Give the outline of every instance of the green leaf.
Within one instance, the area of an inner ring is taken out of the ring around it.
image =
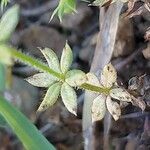
[[[10,50],[11,52],[11,48],[8,47],[8,46],[0,44],[0,62],[7,65],[11,65],[12,63],[11,54]]]
[[[75,90],[66,83],[63,83],[62,87],[61,88],[61,94],[62,100],[65,106],[68,110],[70,112],[75,115],[78,115],[76,114],[77,112],[77,98]]]
[[[64,1],[64,13],[67,14],[74,12],[76,12],[76,0],[61,0]]]
[[[38,109],[38,111],[43,111],[50,107],[50,106],[54,105],[54,104],[57,100],[60,93],[61,85],[62,84],[58,82],[56,83],[55,83],[49,87],[48,91],[47,91],[45,96],[44,99],[40,105]]]
[[[73,59],[73,54],[71,49],[69,45],[68,46],[67,42],[63,50],[60,63],[61,65],[61,71],[65,74],[69,69],[72,63]]]
[[[105,105],[106,101],[106,96],[101,94],[102,95],[100,95],[94,99],[92,106],[92,122],[100,120],[104,118],[106,111],[106,103]]]
[[[12,7],[5,12],[5,13],[2,17],[0,21],[0,42],[4,42],[8,40],[10,37],[12,33],[16,27],[17,23],[18,25],[19,15],[19,7],[20,6],[16,5]]]
[[[9,1],[10,0],[1,0],[1,9],[3,12],[3,8],[6,7]]]
[[[58,79],[50,74],[46,73],[40,73],[36,74],[26,79],[25,80],[31,84],[38,87],[50,87],[54,82],[58,81]]]
[[[58,6],[57,7],[54,11],[51,17],[50,22],[57,13],[58,15],[59,19],[62,23],[62,19],[65,14],[69,14],[75,12],[76,12],[76,1],[74,0],[60,0]]]
[[[46,48],[42,50],[40,49],[42,53],[46,59],[50,68],[60,73],[61,72],[60,67],[59,61],[57,56],[54,51],[48,48]]]
[[[13,106],[7,102],[4,98],[0,96],[0,112],[2,116],[3,116],[14,132],[18,137],[23,144],[26,149],[29,150],[55,150],[54,146],[47,141],[47,140],[37,129],[22,113]]]
[[[71,70],[66,73],[65,80],[70,86],[76,87],[81,85],[87,81],[87,79],[86,75],[83,71],[74,69],[75,70]]]

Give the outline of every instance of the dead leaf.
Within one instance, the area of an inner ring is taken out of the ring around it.
[[[93,122],[103,119],[104,115],[105,117],[106,110],[106,106],[105,102],[106,100],[106,96],[101,94],[102,95],[100,95],[94,99],[92,107],[92,122]]]
[[[126,17],[131,18],[134,16],[140,15],[143,11],[143,10],[145,7],[144,8],[144,3],[142,2],[138,2],[134,3],[134,5],[132,9],[130,7],[128,11],[127,9],[127,13]]]
[[[106,105],[108,110],[115,120],[118,120],[121,114],[121,111],[120,106],[117,102],[113,101],[112,101],[110,96],[108,96],[106,100]]]
[[[146,9],[150,12],[150,2],[147,1],[149,0],[145,0],[145,5],[144,5]]]
[[[148,0],[143,1],[135,0],[129,0],[128,3],[128,9],[126,13],[125,12],[124,16],[130,18],[137,15],[140,15],[145,9],[149,11],[150,13],[150,2],[148,2]]]
[[[110,92],[110,96],[115,99],[122,101],[129,102],[131,102],[132,99],[131,98],[130,92],[129,94],[125,89],[119,88],[114,88],[116,89],[112,89]]]
[[[142,109],[142,111],[144,111],[146,107],[146,105],[144,101],[142,99],[136,98],[133,96],[132,97],[132,101],[131,101],[133,105],[134,105]]]
[[[75,115],[77,115],[77,96],[75,90],[70,86],[66,83],[63,83],[62,87],[61,88],[61,94],[62,100],[65,106],[68,110],[70,112]]]
[[[112,87],[112,85],[116,82],[117,78],[117,73],[115,69],[110,62],[109,64],[108,64],[104,67],[102,72],[101,75],[101,81],[100,79],[101,84],[105,87],[109,87],[107,88]]]

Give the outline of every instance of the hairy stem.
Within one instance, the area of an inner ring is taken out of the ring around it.
[[[54,76],[60,79],[60,80],[64,80],[64,76],[61,74],[55,71],[50,68],[45,64],[41,62],[36,59],[31,57],[31,56],[26,55],[14,49],[11,49],[11,53],[12,57],[13,57],[26,64],[36,68],[41,71],[49,73]]]

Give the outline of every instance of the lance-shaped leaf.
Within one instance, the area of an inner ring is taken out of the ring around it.
[[[121,114],[121,111],[120,106],[117,102],[113,101],[112,101],[110,96],[107,96],[106,103],[107,108],[108,110],[115,120],[118,120]]]
[[[70,112],[74,114],[74,115],[78,115],[76,114],[77,112],[77,98],[75,90],[66,83],[63,83],[62,87],[61,88],[61,94],[62,100],[65,106],[68,110]]]
[[[86,74],[82,71],[80,70],[71,70],[67,72],[65,78],[65,80],[69,85],[74,87],[79,86],[86,82],[87,80]]]
[[[1,9],[3,12],[3,8],[7,6],[8,2],[11,2],[8,0],[1,0]]]
[[[100,120],[104,118],[106,111],[106,103],[105,105],[106,100],[106,96],[101,94],[102,95],[100,95],[94,99],[92,107],[92,122]]]
[[[86,74],[87,78],[87,79],[86,83],[91,84],[98,86],[101,86],[99,81],[96,75],[90,72]]]
[[[42,53],[46,59],[50,68],[60,73],[61,73],[59,62],[58,58],[54,51],[48,48],[44,48],[46,49],[41,50],[43,49],[40,49]]]
[[[37,74],[36,74],[26,79],[26,81],[27,81],[31,84],[38,87],[49,87],[55,82],[59,80],[55,77],[47,73],[39,73]]]
[[[125,89],[119,88],[114,88],[116,89],[112,89],[110,92],[110,96],[115,99],[122,101],[131,102],[132,99],[130,93],[128,93]]]
[[[96,0],[91,4],[89,5],[98,6],[110,5],[112,3],[116,2],[118,0]]]
[[[54,104],[57,100],[60,93],[61,85],[61,84],[62,83],[59,82],[55,83],[49,87],[49,88],[44,98],[44,99],[40,105],[38,109],[38,111],[42,111],[46,110],[46,109]]]
[[[19,19],[19,7],[20,6],[16,5],[14,6],[6,11],[6,12],[2,17],[0,21],[0,42],[4,42],[10,38],[10,36],[16,27],[17,24]]]
[[[71,49],[69,45],[68,46],[67,42],[63,50],[60,63],[61,65],[61,71],[64,73],[66,73],[69,69],[72,63],[73,59],[73,54]]]
[[[117,73],[115,69],[111,64],[110,62],[109,64],[104,67],[102,72],[101,75],[101,80],[100,80],[102,85],[109,88],[110,87],[116,82],[117,77]]]

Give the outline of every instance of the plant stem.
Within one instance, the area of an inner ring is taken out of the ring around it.
[[[13,58],[15,58],[24,63],[31,66],[36,68],[41,71],[46,72],[56,77],[62,81],[64,81],[64,75],[57,72],[50,68],[45,64],[32,57],[22,53],[22,52],[17,51],[16,49],[10,48],[9,49]],[[104,88],[90,84],[85,83],[83,84],[78,88],[86,89],[84,90],[89,90],[94,92],[105,93],[103,94],[108,94],[110,89],[106,88]]]
[[[110,88],[104,88],[90,84],[86,83],[85,83],[80,86],[81,88],[95,92],[101,93],[108,94],[110,90]]]
[[[11,53],[12,57],[16,58],[17,59],[26,64],[36,68],[41,71],[49,73],[54,76],[60,79],[60,80],[64,80],[64,76],[61,74],[55,71],[50,68],[45,64],[41,62],[36,59],[31,57],[32,56],[28,56],[24,54],[23,53],[18,51],[14,49],[11,49]]]

